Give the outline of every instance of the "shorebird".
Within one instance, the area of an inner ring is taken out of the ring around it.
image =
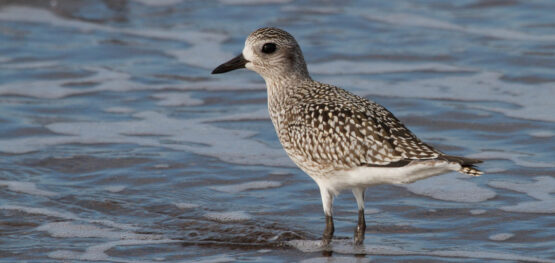
[[[332,205],[334,197],[344,190],[351,189],[357,202],[358,210],[358,223],[354,233],[354,245],[363,244],[366,226],[364,212],[364,194],[367,187],[378,184],[403,184],[452,171],[457,171],[474,177],[483,173],[474,166],[481,160],[448,155],[421,141],[389,111],[381,105],[335,86],[314,81],[310,76],[300,47],[292,35],[278,28],[267,27],[256,30],[248,36],[241,54],[214,69],[211,74],[224,73],[235,69],[246,68],[256,72],[265,80],[268,97],[268,107],[271,119],[283,148],[296,165],[311,177],[317,184],[319,188],[326,220],[322,241],[325,246],[331,242],[334,231]]]

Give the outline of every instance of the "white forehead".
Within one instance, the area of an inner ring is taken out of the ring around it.
[[[245,41],[245,45],[244,48],[242,52],[243,56],[246,60],[251,61],[255,59],[254,48],[255,48],[253,45],[254,43],[248,39]]]

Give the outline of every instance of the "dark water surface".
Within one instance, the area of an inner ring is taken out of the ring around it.
[[[53,1],[0,1],[0,262],[100,261],[113,262],[369,262],[555,262],[555,71],[555,4],[551,1],[375,1],[330,2],[274,0],[262,1],[240,0],[203,1],[157,0]],[[421,138],[448,153],[484,159],[484,176],[473,178],[452,173],[406,185],[373,187],[367,191],[367,228],[365,247],[353,248],[350,240],[357,219],[354,198],[347,192],[335,201],[336,238],[332,257],[324,258],[318,241],[325,225],[317,185],[293,165],[281,148],[267,114],[265,83],[254,73],[243,70],[220,76],[209,75],[212,68],[241,52],[245,37],[255,29],[268,24],[286,29],[300,41],[314,79],[343,87],[387,106]]]

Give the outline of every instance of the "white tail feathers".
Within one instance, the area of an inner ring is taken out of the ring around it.
[[[463,166],[459,171],[459,172],[470,175],[471,176],[479,176],[483,174],[483,172],[471,166]]]
[[[462,173],[467,174],[471,176],[479,176],[483,174],[483,172],[476,168],[475,165],[483,162],[481,160],[463,157],[455,156],[444,155],[439,157],[439,159],[442,159],[451,162],[457,163],[461,165],[461,167],[458,171]]]

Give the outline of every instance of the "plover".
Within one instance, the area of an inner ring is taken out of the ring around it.
[[[354,242],[357,246],[363,243],[366,227],[364,213],[364,193],[367,187],[378,184],[402,184],[452,171],[456,171],[473,176],[483,174],[474,165],[482,161],[479,160],[448,155],[421,141],[390,112],[382,106],[338,87],[314,81],[310,76],[300,47],[294,37],[285,31],[277,28],[267,27],[252,32],[246,40],[244,48],[241,54],[213,70],[211,74],[218,74],[241,68],[246,68],[254,71],[264,78],[267,88],[269,113],[279,139],[283,147],[293,162],[311,177],[319,185],[326,221],[326,227],[323,234],[323,245],[330,244],[334,231],[332,205],[334,197],[343,190],[351,189],[356,199],[358,210],[358,223],[354,233]]]

